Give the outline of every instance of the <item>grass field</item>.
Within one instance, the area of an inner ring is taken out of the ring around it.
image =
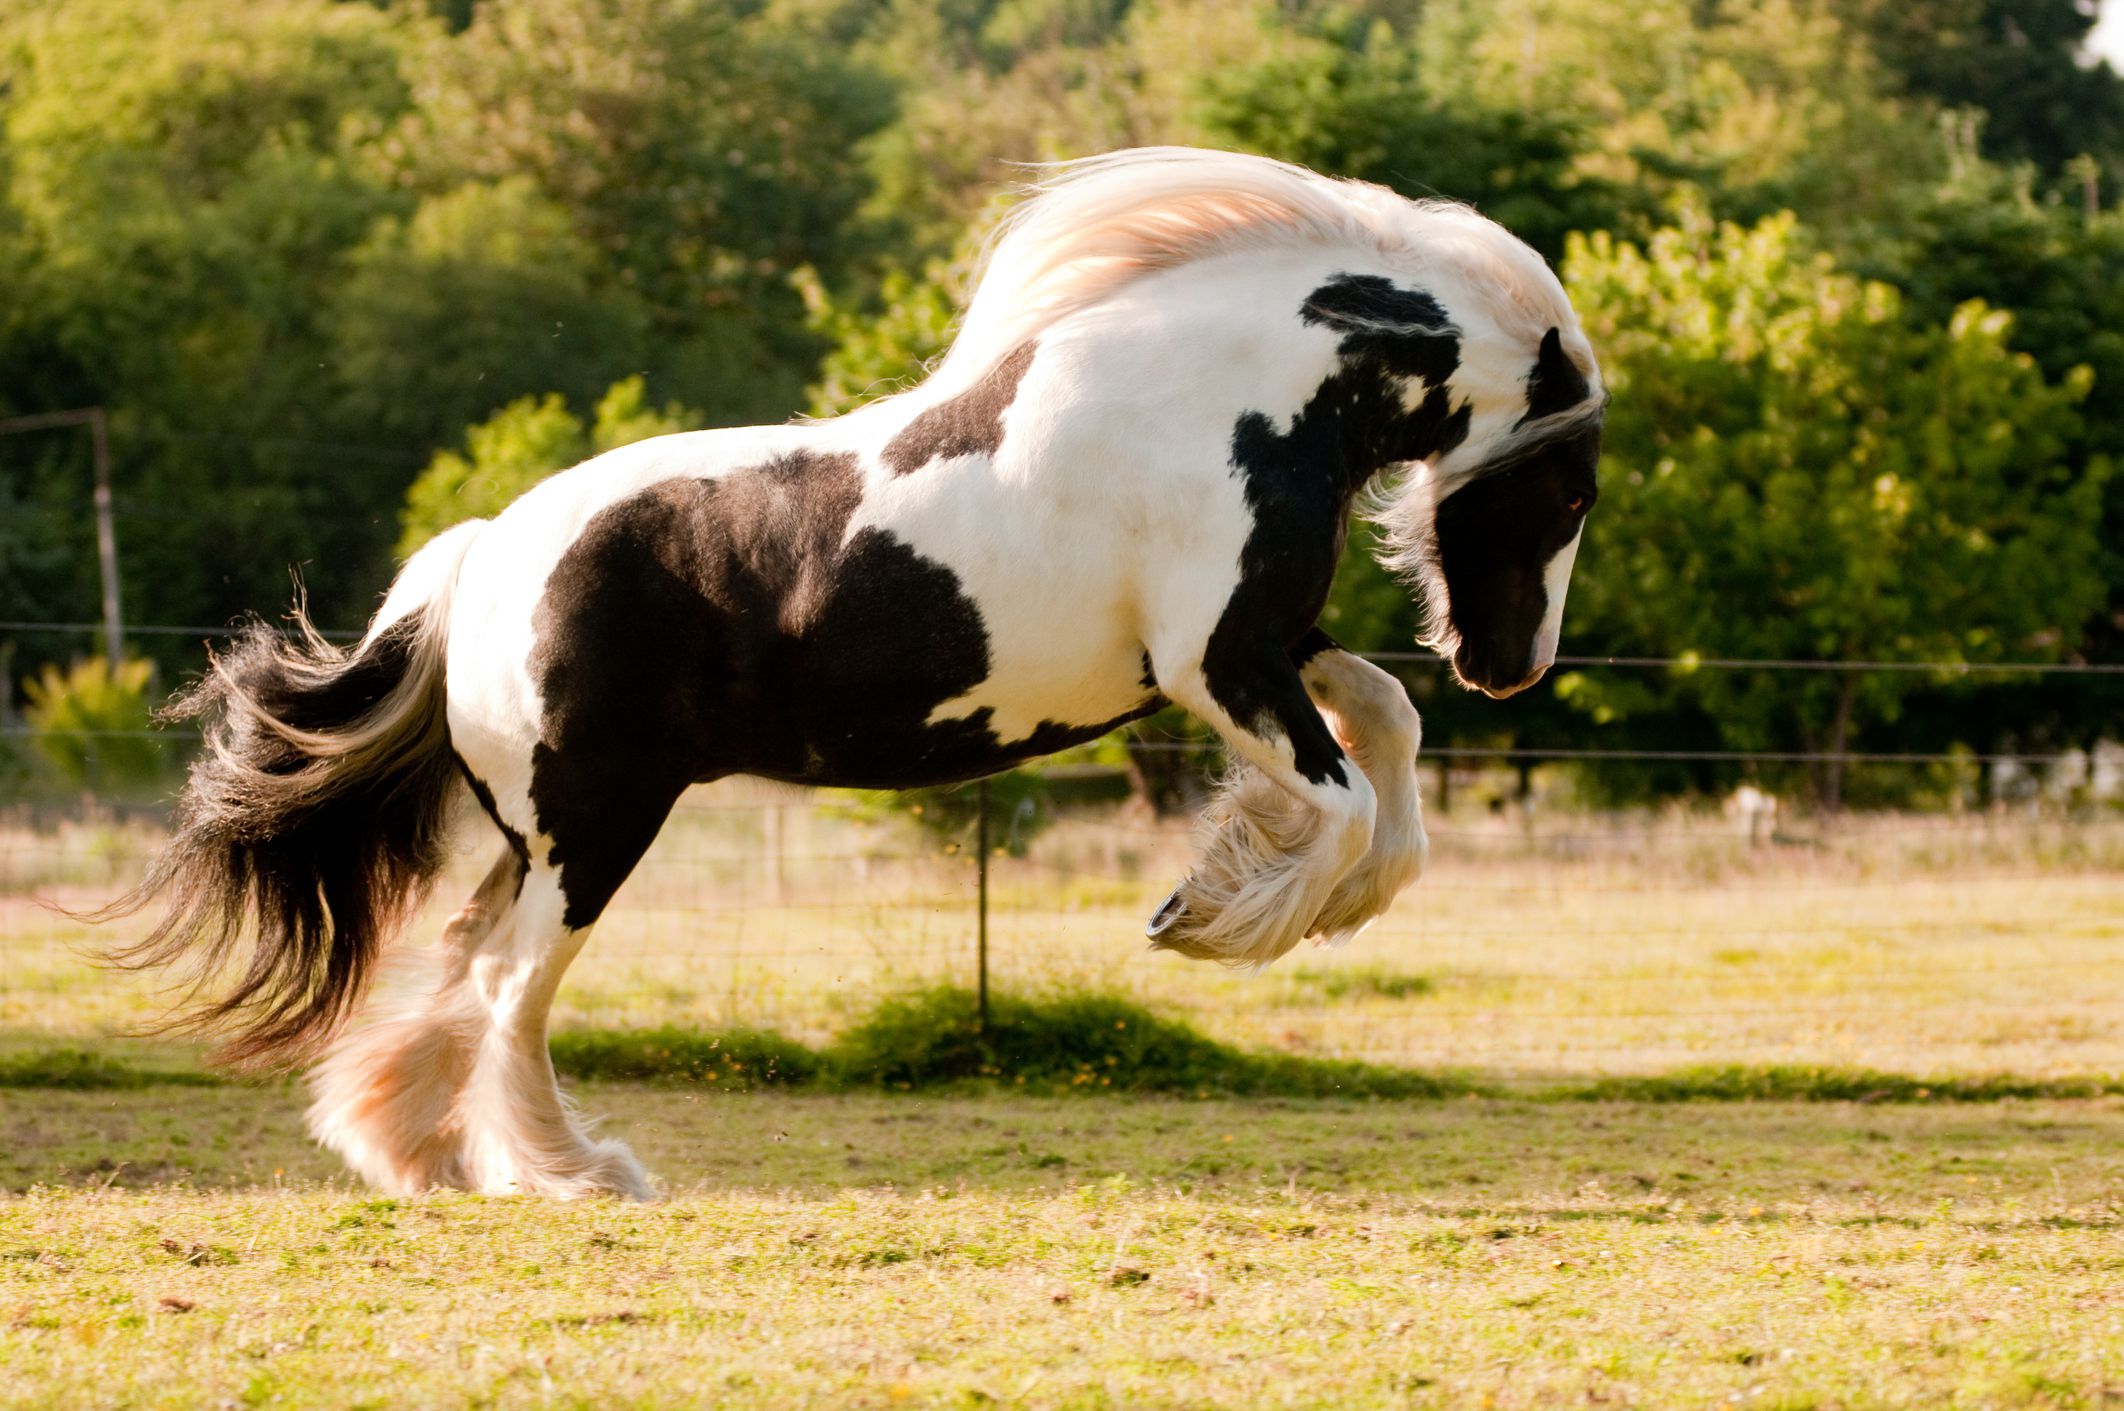
[[[1435,822],[1431,873],[1390,915],[1342,951],[1301,950],[1257,977],[1144,951],[1142,921],[1188,864],[1187,830],[1113,818],[1064,825],[1038,837],[1026,858],[996,860],[991,968],[997,984],[1020,992],[1096,990],[1126,995],[1228,1041],[1292,1052],[1477,1071],[1534,1082],[1711,1062],[1825,1064],[1922,1073],[2060,1075],[2124,1072],[2124,819],[2074,824],[2026,820],[1885,818],[1756,848],[1714,816],[1590,821],[1559,815],[1529,835],[1517,822],[1476,813]],[[868,825],[720,787],[694,797],[620,895],[564,986],[554,1019],[560,1027],[770,1027],[811,1043],[830,1038],[888,993],[940,981],[973,982],[973,877],[964,852],[888,825]],[[136,874],[152,833],[80,826],[59,835],[0,835],[0,1049],[108,1035],[157,1012],[150,985],[83,964],[82,948],[111,939],[40,908],[36,897],[93,905]],[[414,930],[432,933],[476,879],[490,845],[473,830],[460,866]]]
[[[1024,1095],[1005,1083],[927,1091],[714,1092],[713,1085],[581,1083],[577,1091],[669,1184],[662,1204],[562,1206],[456,1196],[381,1201],[353,1188],[302,1138],[296,1085],[0,1091],[0,1406],[1439,1406],[1664,1405],[1712,1407],[2097,1406],[2124,1399],[2124,1099],[1940,1102],[1995,1080],[2114,1086],[2124,1067],[2124,829],[1888,819],[1754,849],[1708,820],[1666,817],[1625,825],[1449,820],[1422,889],[1346,952],[1304,954],[1255,979],[1142,953],[1139,918],[1186,862],[1184,836],[1123,821],[1062,827],[996,868],[993,969],[1015,993],[1105,989],[1221,1040],[1287,1058],[1352,1057],[1452,1074],[1436,1101]],[[855,822],[710,797],[680,819],[570,977],[559,1017],[568,1028],[770,1026],[816,1047],[847,1033],[885,993],[971,974],[970,869],[939,845]],[[6,840],[0,923],[0,1060],[69,1047],[190,1072],[192,1050],[112,1036],[153,1009],[147,988],[84,963],[81,930],[30,899],[94,900],[125,879],[152,835],[104,827]],[[1709,1093],[1702,1083],[1599,1087],[1708,1063],[1802,1075],[1770,1090],[1824,1098],[1860,1067],[1905,1077],[1882,1101],[1585,1102],[1586,1092]]]
[[[290,1089],[42,1095],[3,1122],[6,1181],[56,1180],[0,1204],[0,1402],[12,1406],[951,1406],[2094,1406],[2124,1395],[2124,1251],[2119,1204],[2124,1108],[2113,1102],[1974,1106],[1390,1104],[680,1094],[603,1088],[587,1096],[677,1187],[659,1206],[552,1205],[465,1196],[383,1201],[346,1188],[301,1140]]]

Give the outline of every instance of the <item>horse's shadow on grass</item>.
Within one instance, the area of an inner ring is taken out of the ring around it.
[[[601,1083],[587,1088],[585,1105],[608,1116],[607,1131],[628,1141],[677,1200],[750,1190],[819,1197],[855,1190],[912,1193],[937,1190],[1029,1195],[1090,1186],[1149,1195],[1215,1190],[1272,1203],[1380,1197],[1435,1203],[1442,1217],[1508,1212],[1514,1222],[1582,1219],[1752,1221],[1808,1217],[1895,1223],[1939,1202],[2038,1197],[2050,1215],[2009,1216],[2015,1224],[2065,1217],[2104,1230],[2124,1222],[2074,1205],[2109,1205],[2111,1158],[2124,1131],[2124,1106],[2112,1101],[1937,1105],[1753,1103],[1572,1103],[1511,1100],[1381,1101],[1021,1096],[1005,1091],[953,1095],[707,1091]],[[322,1184],[354,1189],[341,1168],[306,1136],[300,1084],[83,1090],[12,1088],[0,1093],[0,1188],[175,1186],[206,1190]]]

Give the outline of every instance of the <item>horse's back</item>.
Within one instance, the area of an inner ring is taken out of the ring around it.
[[[994,706],[971,706],[949,719],[938,708],[967,697],[993,677],[991,626],[958,572],[865,512],[866,492],[890,467],[851,448],[850,427],[822,424],[666,439],[592,462],[547,482],[495,520],[468,559],[452,644],[452,719],[538,743],[542,755],[655,772],[658,789],[736,772],[839,785],[899,787],[972,777],[1095,734],[1151,696],[1132,647],[1118,664],[1127,679],[1101,695],[1113,705],[1101,718],[998,732]]]

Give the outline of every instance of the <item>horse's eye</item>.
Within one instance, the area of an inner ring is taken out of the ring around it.
[[[1568,511],[1574,515],[1585,510],[1588,504],[1587,497],[1581,494],[1572,496],[1568,502]]]

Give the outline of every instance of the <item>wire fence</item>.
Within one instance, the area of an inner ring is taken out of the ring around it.
[[[1945,675],[1979,674],[2124,676],[2124,664],[2065,661],[1817,660],[1782,658],[1730,658],[1689,654],[1666,656],[1562,655],[1554,659],[1557,666],[1674,670],[1740,670],[1848,673],[1857,672],[1912,672]],[[0,630],[90,637],[104,630],[101,623],[73,621],[0,620]],[[219,638],[238,630],[238,623],[215,626],[156,624],[126,626],[126,632],[150,635]],[[1381,664],[1409,663],[1442,666],[1447,660],[1434,651],[1365,651],[1364,659]],[[360,629],[317,629],[326,640],[356,640],[362,635]]]
[[[2034,805],[1954,817],[1888,816],[1760,825],[1707,809],[1592,815],[1524,801],[1501,779],[1490,798],[1464,781],[1455,809],[1432,815],[1429,872],[1378,924],[1343,950],[1302,949],[1258,976],[1146,951],[1142,925],[1192,858],[1192,828],[1130,804],[1033,812],[996,806],[953,824],[881,808],[874,799],[733,781],[689,794],[607,913],[562,991],[555,1022],[570,1027],[769,1028],[815,1042],[848,1028],[886,996],[935,985],[1024,993],[1117,992],[1233,1042],[1279,1050],[1539,1079],[1729,1063],[1817,1063],[1929,1074],[2008,1072],[2057,1076],[2124,1072],[2124,817]],[[46,906],[93,907],[134,882],[162,836],[155,820],[89,812],[65,820],[0,824],[0,1044],[109,1041],[155,1015],[161,1000],[146,978],[96,968],[94,949],[137,934],[143,921],[98,930]],[[408,936],[434,936],[502,844],[470,811],[459,854]]]
[[[849,1027],[885,996],[940,983],[985,992],[1116,991],[1234,1042],[1281,1050],[1541,1079],[1724,1063],[1815,1063],[1943,1075],[2002,1072],[2046,1076],[2124,1073],[2124,747],[2023,753],[1642,749],[1450,742],[1426,746],[1421,766],[1433,853],[1424,881],[1346,950],[1302,949],[1258,977],[1146,951],[1142,925],[1193,857],[1190,821],[1154,816],[1145,804],[998,803],[977,787],[975,807],[889,809],[872,797],[731,781],[690,793],[616,900],[563,990],[555,1022],[580,1027],[772,1028],[815,1042]],[[52,793],[0,808],[0,1043],[120,1042],[166,1002],[146,978],[97,968],[94,954],[145,929],[134,920],[99,931],[64,914],[98,906],[136,881],[163,835],[166,805]],[[1551,766],[1592,762],[1623,771],[1680,763],[1853,764],[1892,770],[1986,769],[1990,792],[1960,811],[1805,818],[1767,795],[1630,810],[1593,810]],[[1624,670],[1904,671],[2115,676],[2124,668],[2084,663],[1833,662],[1578,657],[1563,664]],[[408,935],[434,935],[501,845],[481,816],[467,811],[459,855]],[[56,732],[4,723],[0,742],[57,734],[145,750],[172,766],[197,741],[194,732],[88,728]],[[0,620],[0,632],[96,633],[101,624]],[[1204,753],[1201,741],[1131,738],[1132,754]],[[213,638],[231,629],[151,623],[127,632]],[[1396,668],[1442,664],[1427,652],[1371,655]]]

